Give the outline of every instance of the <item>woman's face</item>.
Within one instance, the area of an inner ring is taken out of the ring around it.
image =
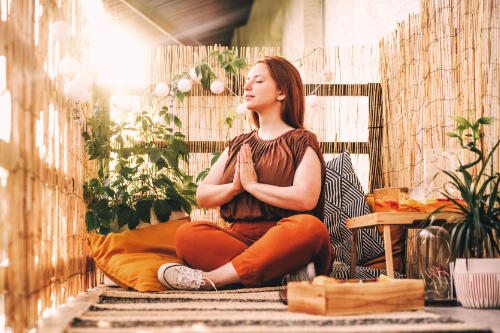
[[[258,111],[265,109],[276,103],[280,103],[285,97],[277,88],[276,83],[272,78],[267,67],[264,63],[258,63],[249,71],[244,88],[244,95],[248,110]]]

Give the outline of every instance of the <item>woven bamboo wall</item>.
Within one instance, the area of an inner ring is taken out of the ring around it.
[[[1,114],[2,126],[10,130],[11,135],[0,140],[0,262],[0,317],[5,320],[5,327],[0,327],[0,331],[22,332],[32,327],[44,311],[66,302],[69,298],[95,285],[95,276],[92,262],[88,255],[84,217],[85,205],[82,199],[82,182],[85,170],[81,134],[81,123],[73,120],[72,113],[74,105],[63,96],[63,79],[57,75],[57,63],[68,52],[77,59],[79,55],[78,37],[67,43],[55,42],[49,33],[50,22],[65,20],[73,25],[73,33],[79,34],[83,18],[80,1],[33,0],[29,1],[2,1],[0,8],[0,55],[7,61],[2,74],[6,78],[6,91],[0,91],[3,97],[11,95],[11,109],[2,104]]]
[[[215,95],[202,89],[200,85],[194,85],[191,95],[182,103],[174,102],[174,109],[184,124],[183,130],[189,141],[222,141],[253,129],[249,117],[237,116],[232,129],[228,131],[228,127],[223,122],[226,116],[236,112],[236,108],[243,100],[242,96],[245,77],[252,64],[265,55],[281,55],[291,61],[299,70],[306,86],[306,94],[323,95],[318,106],[306,109],[305,120],[305,127],[317,135],[320,142],[346,142],[345,148],[353,152],[360,141],[376,143],[380,136],[378,131],[369,132],[369,119],[377,117],[369,114],[368,96],[358,97],[330,97],[340,93],[329,87],[320,88],[318,84],[353,84],[345,89],[344,95],[360,95],[362,88],[354,84],[362,84],[379,81],[379,56],[377,48],[351,48],[341,49],[337,48],[327,49],[318,48],[309,50],[299,49],[284,49],[273,47],[244,47],[234,50],[250,64],[247,70],[241,72],[233,83],[214,62],[210,63],[218,78],[234,91],[237,96],[232,95],[227,89],[223,95]],[[169,82],[172,76],[178,73],[189,71],[191,66],[207,56],[214,47],[192,47],[162,46],[153,50],[151,65],[151,82]],[[209,166],[211,154],[215,144],[202,147],[201,153],[192,153],[190,157],[189,173],[195,175]],[[366,153],[352,155],[354,165],[367,191],[369,174],[368,150]],[[217,210],[195,210],[191,215],[192,220],[208,220],[221,222]],[[371,95],[371,104],[380,105],[380,96],[376,95],[372,86],[368,86],[366,95]],[[333,159],[333,154],[325,154],[325,160]]]
[[[459,115],[470,119],[472,112],[475,119],[482,116],[492,116],[497,119],[492,125],[486,126],[484,141],[488,151],[500,136],[500,24],[500,2],[493,0],[440,0],[436,1],[421,1],[421,13],[410,17],[399,25],[398,29],[380,42],[380,67],[383,96],[384,121],[383,168],[385,186],[424,186],[424,150],[431,148],[449,148],[458,147],[455,139],[446,137],[445,133],[450,131],[456,126],[449,116]],[[497,171],[500,161],[500,153],[494,157]]]

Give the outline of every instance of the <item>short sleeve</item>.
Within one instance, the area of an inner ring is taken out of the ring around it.
[[[320,146],[315,135],[307,130],[299,131],[294,139],[294,150],[296,154],[295,157],[295,164],[297,168],[299,166],[303,158],[308,147],[311,147],[316,153],[320,161],[324,161]]]

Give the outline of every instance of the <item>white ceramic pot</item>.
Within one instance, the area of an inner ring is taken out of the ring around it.
[[[466,308],[475,308],[479,309],[486,308],[500,308],[500,258],[492,259],[456,259],[453,277],[458,301]]]

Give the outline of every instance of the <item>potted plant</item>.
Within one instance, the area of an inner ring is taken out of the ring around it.
[[[193,181],[193,177],[185,173],[180,166],[181,161],[187,162],[189,150],[183,133],[173,128],[182,126],[180,119],[169,111],[167,107],[163,107],[157,112],[141,111],[132,123],[117,124],[110,119],[107,110],[97,109],[93,117],[87,120],[88,130],[82,133],[85,141],[85,149],[89,159],[96,161],[97,175],[84,183],[84,197],[89,210],[86,214],[86,224],[89,231],[93,230],[102,234],[136,228],[141,223],[150,223],[157,220],[161,222],[168,220],[173,212],[183,212],[189,215],[192,206],[197,206],[195,197],[197,186]]]
[[[492,123],[493,118],[483,117],[471,122],[462,117],[455,116],[451,118],[458,124],[454,131],[445,134],[449,137],[456,138],[462,148],[472,153],[474,157],[472,162],[464,164],[460,160],[460,166],[454,171],[446,170],[442,171],[449,177],[449,181],[440,193],[452,203],[437,209],[430,214],[425,223],[431,224],[431,217],[444,209],[452,209],[456,217],[446,222],[443,227],[449,230],[452,259],[456,259],[454,274],[454,279],[458,300],[464,307],[479,308],[494,308],[500,306],[500,261],[498,257],[500,253],[499,239],[500,231],[500,198],[499,194],[500,174],[494,167],[492,158],[497,150],[500,140],[495,143],[489,152],[485,151],[484,142],[482,136],[482,126]],[[460,201],[449,192],[448,187],[457,190],[461,197]]]
[[[182,215],[190,214],[192,207],[197,207],[196,196],[197,186],[192,177],[183,171],[182,163],[188,163],[189,151],[184,135],[181,131],[182,125],[181,121],[171,110],[174,98],[181,102],[190,94],[191,80],[199,82],[203,89],[210,90],[215,94],[220,94],[225,88],[222,82],[216,80],[216,76],[209,64],[209,59],[213,57],[227,75],[234,76],[247,64],[234,51],[228,50],[221,51],[213,50],[208,57],[193,65],[190,73],[185,72],[174,75],[170,84],[171,90],[166,83],[160,83],[155,89],[156,97],[150,100],[150,107],[136,114],[132,122],[119,124],[111,120],[107,109],[96,108],[93,116],[86,121],[87,127],[82,134],[85,141],[85,149],[89,160],[95,161],[96,168],[94,177],[85,181],[83,194],[88,208],[85,218],[88,231],[94,231],[103,234],[131,229],[154,221],[163,222],[172,218],[172,214],[176,212]],[[171,100],[170,107],[159,105],[164,98]],[[195,181],[202,180],[209,171],[203,170]],[[233,119],[230,115],[225,121],[230,127]],[[219,154],[215,154],[212,163],[218,158]]]

